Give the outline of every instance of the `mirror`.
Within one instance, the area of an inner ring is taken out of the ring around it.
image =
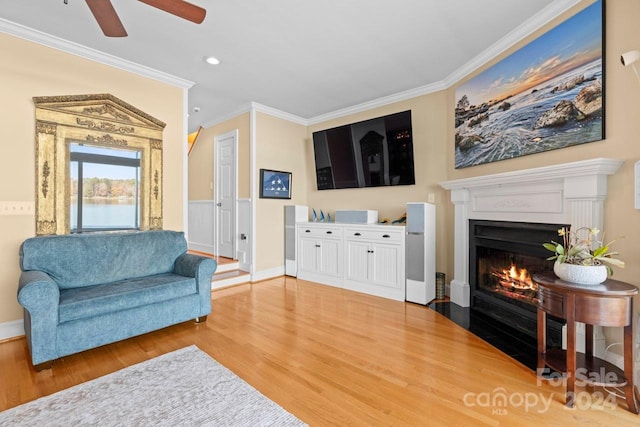
[[[117,98],[109,94],[48,97],[34,97],[36,114],[36,235],[67,234],[74,232],[128,230],[134,229],[145,230],[162,228],[162,134],[165,124]],[[88,205],[101,203],[103,208],[98,215],[110,211],[109,219],[101,219],[89,213]],[[126,218],[121,220],[115,210],[105,209],[106,201],[129,206],[121,209]],[[92,176],[108,165],[112,176]],[[93,182],[97,188],[85,188],[92,183],[91,178],[102,178],[103,182]],[[118,181],[115,190],[113,179]]]

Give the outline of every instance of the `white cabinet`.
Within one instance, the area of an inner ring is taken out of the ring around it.
[[[297,260],[298,278],[397,300],[405,300],[405,235],[403,226],[308,223],[298,223],[298,253]]]
[[[370,226],[365,228],[359,227],[345,227],[344,232],[345,251],[346,259],[345,275],[343,284],[344,288],[388,298],[399,300],[405,300],[404,247],[404,227]]]
[[[325,225],[311,224],[298,225],[298,234],[299,238],[298,251],[298,272],[297,277],[303,279],[340,287],[342,286],[342,228],[330,226],[330,224]]]

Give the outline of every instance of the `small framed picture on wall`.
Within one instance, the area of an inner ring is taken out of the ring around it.
[[[260,169],[260,191],[259,198],[282,199],[291,199],[291,184],[292,172],[287,172],[265,169]]]

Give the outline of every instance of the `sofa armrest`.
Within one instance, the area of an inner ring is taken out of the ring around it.
[[[209,283],[217,267],[217,263],[214,259],[194,254],[185,253],[177,258],[174,265],[174,273],[177,274],[188,277],[192,277],[197,279],[201,277],[208,277]]]
[[[49,275],[41,271],[23,271],[20,276],[18,290],[18,302],[27,310],[32,313],[39,312],[37,313],[55,312],[55,317],[53,324],[57,326],[57,316],[60,294],[58,286]]]
[[[198,292],[201,298],[201,304],[199,316],[203,316],[208,315],[211,311],[211,281],[217,267],[217,263],[214,259],[194,254],[184,253],[177,258],[174,264],[174,273],[185,276],[195,278]]]
[[[23,271],[20,276],[17,296],[18,302],[25,308],[25,317],[24,322],[25,332],[32,356],[32,361],[35,365],[57,358],[56,348],[58,319],[58,312],[60,293],[58,286],[49,275],[41,271]]]

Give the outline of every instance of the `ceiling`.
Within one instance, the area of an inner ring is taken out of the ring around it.
[[[243,108],[253,102],[287,113],[308,123],[402,97],[444,89],[573,5],[580,0],[261,0],[190,0],[208,11],[204,23],[197,25],[134,0],[111,0],[129,36],[125,38],[108,38],[103,35],[84,0],[31,0],[0,0],[0,31],[38,40],[49,35],[57,37],[56,47],[70,45],[69,51],[82,54],[82,47],[104,53],[176,77],[186,85],[193,82],[188,94],[189,115],[188,130],[192,132]],[[222,62],[216,66],[207,65],[202,59],[211,54]],[[31,35],[31,29],[46,33]]]

